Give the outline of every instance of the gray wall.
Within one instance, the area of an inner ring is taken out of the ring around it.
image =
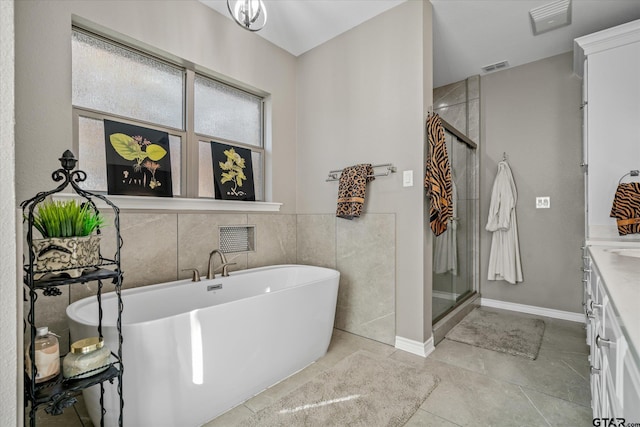
[[[293,125],[296,115],[296,58],[265,40],[242,29],[233,22],[195,0],[165,1],[21,1],[16,3],[16,143],[17,196],[20,201],[51,185],[50,172],[60,166],[57,160],[64,150],[72,147],[71,84],[71,21],[90,21],[94,30],[102,30],[135,45],[196,64],[227,79],[269,92],[268,107],[272,120],[267,136],[269,146],[267,156],[271,160],[273,173],[267,169],[267,181],[271,182],[272,200],[283,203],[282,212],[295,213],[295,194],[296,129]]]
[[[280,215],[148,212],[144,213],[126,212],[122,215],[124,255],[125,286],[139,286],[189,276],[179,270],[190,266],[205,269],[206,253],[218,244],[214,232],[218,223],[257,223],[258,252],[239,257],[237,268],[297,261],[296,213],[332,213],[336,204],[337,184],[324,182],[328,170],[359,162],[394,163],[400,170],[414,170],[415,186],[403,189],[400,173],[373,182],[365,211],[372,214],[389,214],[394,221],[381,243],[374,230],[364,229],[364,241],[374,241],[385,246],[378,259],[385,260],[384,315],[385,341],[397,334],[423,343],[431,334],[430,240],[423,232],[423,125],[425,106],[431,105],[431,5],[424,1],[407,2],[345,33],[297,59],[259,37],[249,33],[197,1],[88,1],[56,2],[34,1],[19,2],[16,7],[16,85],[18,201],[51,186],[50,172],[58,167],[57,157],[72,144],[71,95],[71,22],[87,23],[93,29],[148,50],[196,64],[227,79],[268,92],[269,112],[273,120],[268,135],[272,173],[268,174],[273,201],[284,202]],[[51,327],[65,328],[57,316],[63,303],[48,301],[45,315],[51,316]],[[359,314],[340,317],[346,326],[356,319],[357,331],[370,328],[370,322]],[[368,251],[362,250],[344,269],[366,265]],[[352,236],[360,229],[344,224],[336,228],[341,236]],[[139,234],[135,224],[148,223],[156,232]],[[89,292],[80,288],[68,297],[73,301]],[[389,322],[398,312],[397,327],[390,333]],[[335,243],[335,251],[352,250]]]
[[[402,4],[325,43],[299,57],[298,83],[297,210],[298,214],[329,214],[335,212],[338,182],[325,182],[328,171],[359,163],[394,163],[399,173],[377,179],[368,185],[365,212],[372,214],[395,214],[395,232],[380,248],[372,247],[358,255],[363,259],[385,247],[396,247],[394,257],[383,257],[384,267],[389,271],[395,270],[395,335],[423,343],[431,336],[430,317],[431,304],[430,257],[424,246],[424,202],[422,181],[423,171],[425,105],[431,105],[431,6],[429,2],[411,1]],[[341,220],[338,232],[356,236],[360,220]],[[402,187],[402,170],[414,170],[414,187]],[[425,277],[423,267],[429,269],[429,279]],[[364,229],[362,239],[371,238]],[[340,286],[349,286],[347,281]]]
[[[427,199],[424,195],[423,182],[425,172],[426,144],[423,144],[423,149],[421,157],[423,164],[420,171],[422,207],[422,238],[423,244],[422,267],[423,284],[422,301],[418,301],[416,305],[422,305],[422,333],[424,342],[432,338],[432,270],[433,240],[428,221],[428,206]],[[422,92],[423,110],[422,124],[424,128],[428,111],[433,108],[433,12],[431,3],[426,1],[423,9],[422,48],[423,52],[422,61]],[[410,304],[411,292],[404,292],[402,301],[406,305]],[[426,136],[426,132],[423,136],[423,142]]]
[[[572,52],[483,76],[481,80],[482,153],[481,166],[481,294],[485,298],[573,312],[581,312],[581,251],[584,229],[583,175],[579,164],[581,160],[581,80],[572,74]],[[485,230],[493,182],[504,151],[507,155],[518,191],[517,217],[524,282],[514,285],[499,281],[488,281],[486,276],[492,234]],[[551,209],[535,209],[535,196],[551,196]]]
[[[16,425],[21,408],[19,396],[22,396],[18,362],[18,321],[17,304],[19,293],[16,285],[17,267],[16,242],[15,181],[14,108],[14,1],[0,1],[0,100],[0,182],[0,233],[2,240],[0,247],[0,317],[0,390],[0,419],[6,425]]]

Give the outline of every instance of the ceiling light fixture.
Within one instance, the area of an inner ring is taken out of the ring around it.
[[[260,30],[265,26],[267,19],[267,14],[266,9],[262,0],[227,0],[228,10],[238,25],[249,31],[255,32]]]
[[[534,36],[546,32],[571,24],[571,0],[561,0],[531,9],[529,13],[530,15],[533,32]]]

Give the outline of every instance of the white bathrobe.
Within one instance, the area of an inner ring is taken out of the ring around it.
[[[517,191],[509,165],[503,160],[498,163],[498,171],[494,182],[486,230],[493,232],[488,271],[488,280],[504,280],[512,284],[523,281],[518,239],[516,216]]]

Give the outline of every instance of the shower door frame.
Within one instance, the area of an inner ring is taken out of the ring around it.
[[[448,307],[445,311],[432,318],[432,324],[435,324],[445,317],[455,309],[474,296],[478,294],[479,278],[479,262],[478,258],[479,246],[479,181],[479,174],[476,174],[474,185],[476,186],[475,199],[471,199],[475,205],[475,211],[472,219],[475,221],[472,233],[473,237],[472,243],[476,249],[471,252],[473,256],[470,275],[471,286],[469,290],[462,294],[460,299],[456,298],[452,305]],[[467,136],[460,131],[441,117],[440,119],[445,130],[453,136],[452,144],[457,142],[465,144],[469,149],[475,152],[477,157],[477,144]],[[433,295],[432,297],[432,310],[433,308]],[[453,292],[453,284],[452,286],[452,294]]]

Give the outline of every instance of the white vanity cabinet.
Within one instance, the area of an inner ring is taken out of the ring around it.
[[[618,236],[616,220],[609,216],[616,189],[620,180],[632,170],[640,170],[640,62],[640,19],[576,39],[574,43],[574,72],[583,78],[583,156],[582,165],[585,178],[585,246],[584,251],[583,302],[587,332],[586,342],[590,347],[592,406],[594,418],[625,418],[627,424],[640,422],[640,258],[619,255],[620,247],[640,247],[640,234]]]
[[[615,192],[620,179],[631,171],[640,169],[640,84],[640,20],[632,22],[582,37],[574,40],[574,72],[583,77],[583,164],[585,175],[586,239],[640,241],[640,235],[619,237],[615,221],[609,216]]]
[[[638,352],[640,343],[635,329],[628,329],[626,322],[637,320],[637,310],[624,316],[620,316],[620,307],[626,308],[627,301],[617,301],[616,297],[624,295],[636,298],[636,294],[628,294],[628,283],[614,283],[618,278],[608,274],[610,268],[629,265],[638,270],[631,270],[630,274],[623,277],[631,277],[640,271],[640,259],[634,260],[629,259],[617,260],[618,255],[604,247],[590,247],[585,260],[584,303],[587,326],[587,343],[590,347],[592,407],[594,418],[624,418],[630,423],[640,422],[640,380]],[[637,280],[635,292],[640,295],[640,276],[636,276]],[[598,266],[598,261],[604,266],[605,270]]]
[[[640,372],[637,365],[633,361],[631,358],[625,358],[623,362],[623,384],[622,393],[624,413],[625,417],[631,422],[636,422],[634,420],[640,420]]]
[[[608,302],[608,298],[602,288],[600,276],[590,256],[586,256],[584,269],[585,277],[583,281],[584,285],[584,303],[586,326],[586,341],[590,348],[589,360],[590,364],[590,379],[593,414],[594,418],[599,418],[604,417],[604,404],[606,401],[605,387],[606,381],[603,381],[603,355],[600,347],[595,344],[597,338],[604,334],[602,309]]]

